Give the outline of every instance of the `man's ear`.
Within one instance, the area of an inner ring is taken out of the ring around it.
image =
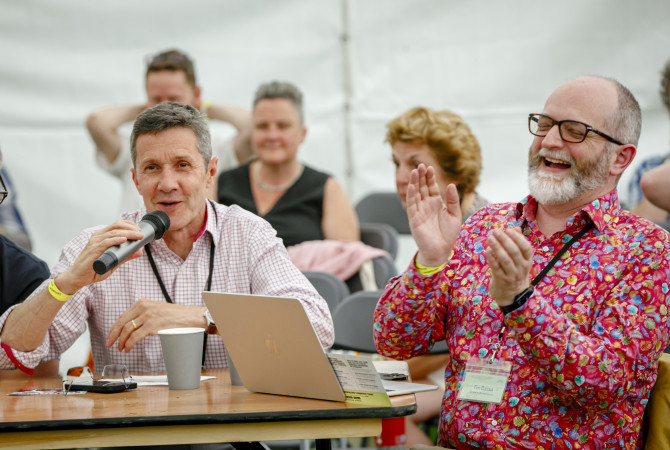
[[[194,88],[194,102],[193,106],[200,111],[202,107],[201,91],[201,87],[197,85]]]
[[[612,161],[610,167],[610,175],[618,176],[630,165],[634,158],[637,150],[635,146],[631,144],[626,144],[619,147],[615,152],[615,156]]]
[[[300,142],[298,143],[302,144],[304,141],[307,134],[307,127],[303,125],[301,127],[301,133]]]
[[[208,187],[209,188],[216,178],[217,173],[218,157],[215,156],[210,159],[206,169],[207,173],[207,178],[206,187]]]

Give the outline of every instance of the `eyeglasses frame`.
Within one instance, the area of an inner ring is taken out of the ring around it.
[[[549,133],[542,135],[533,133],[531,126],[531,123],[535,117],[542,117],[551,120],[552,124],[551,129],[558,124],[559,135],[563,141],[571,143],[580,143],[584,141],[590,131],[617,145],[625,145],[625,144],[587,124],[576,120],[567,120],[557,121],[549,116],[538,113],[530,113],[528,117],[528,122],[529,132],[535,136],[544,137]],[[586,132],[580,141],[569,141],[563,137],[561,129],[563,123],[569,123],[567,122],[577,123],[585,126]],[[536,124],[539,121],[535,120]]]
[[[63,394],[66,395],[70,392],[71,386],[74,384],[93,385],[95,383],[94,376],[89,366],[76,366],[69,369],[68,370],[62,380],[63,388]],[[133,381],[133,377],[130,375],[126,366],[122,364],[110,364],[103,367],[102,375],[101,378],[104,379],[108,369],[115,369],[117,373],[120,373],[126,390]],[[75,377],[66,374],[75,369],[81,369],[81,374]]]

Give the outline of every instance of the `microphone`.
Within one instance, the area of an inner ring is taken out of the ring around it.
[[[107,250],[97,259],[93,263],[93,268],[96,273],[102,275],[112,269],[125,260],[140,248],[142,248],[151,241],[160,239],[169,228],[170,224],[170,220],[167,214],[159,209],[144,216],[138,224],[139,227],[144,236],[141,240],[130,240],[120,245],[111,247]]]

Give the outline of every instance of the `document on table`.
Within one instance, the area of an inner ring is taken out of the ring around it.
[[[149,386],[168,385],[167,375],[147,376],[133,375],[131,380],[137,383],[138,387],[145,386]],[[214,376],[201,376],[200,382],[215,378]],[[111,381],[122,382],[122,379],[105,379],[101,381]]]
[[[369,356],[350,355],[329,353],[328,357],[343,390],[345,394],[345,403],[352,403],[379,406],[391,406],[390,400],[382,383],[382,381]]]

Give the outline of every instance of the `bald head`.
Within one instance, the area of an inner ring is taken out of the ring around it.
[[[558,120],[569,119],[580,121],[588,124],[626,144],[637,145],[641,128],[641,111],[638,103],[630,91],[619,82],[609,78],[594,76],[583,76],[568,81],[557,88],[549,97],[545,105],[545,113]],[[552,114],[549,110],[558,111],[566,117],[560,118]]]

